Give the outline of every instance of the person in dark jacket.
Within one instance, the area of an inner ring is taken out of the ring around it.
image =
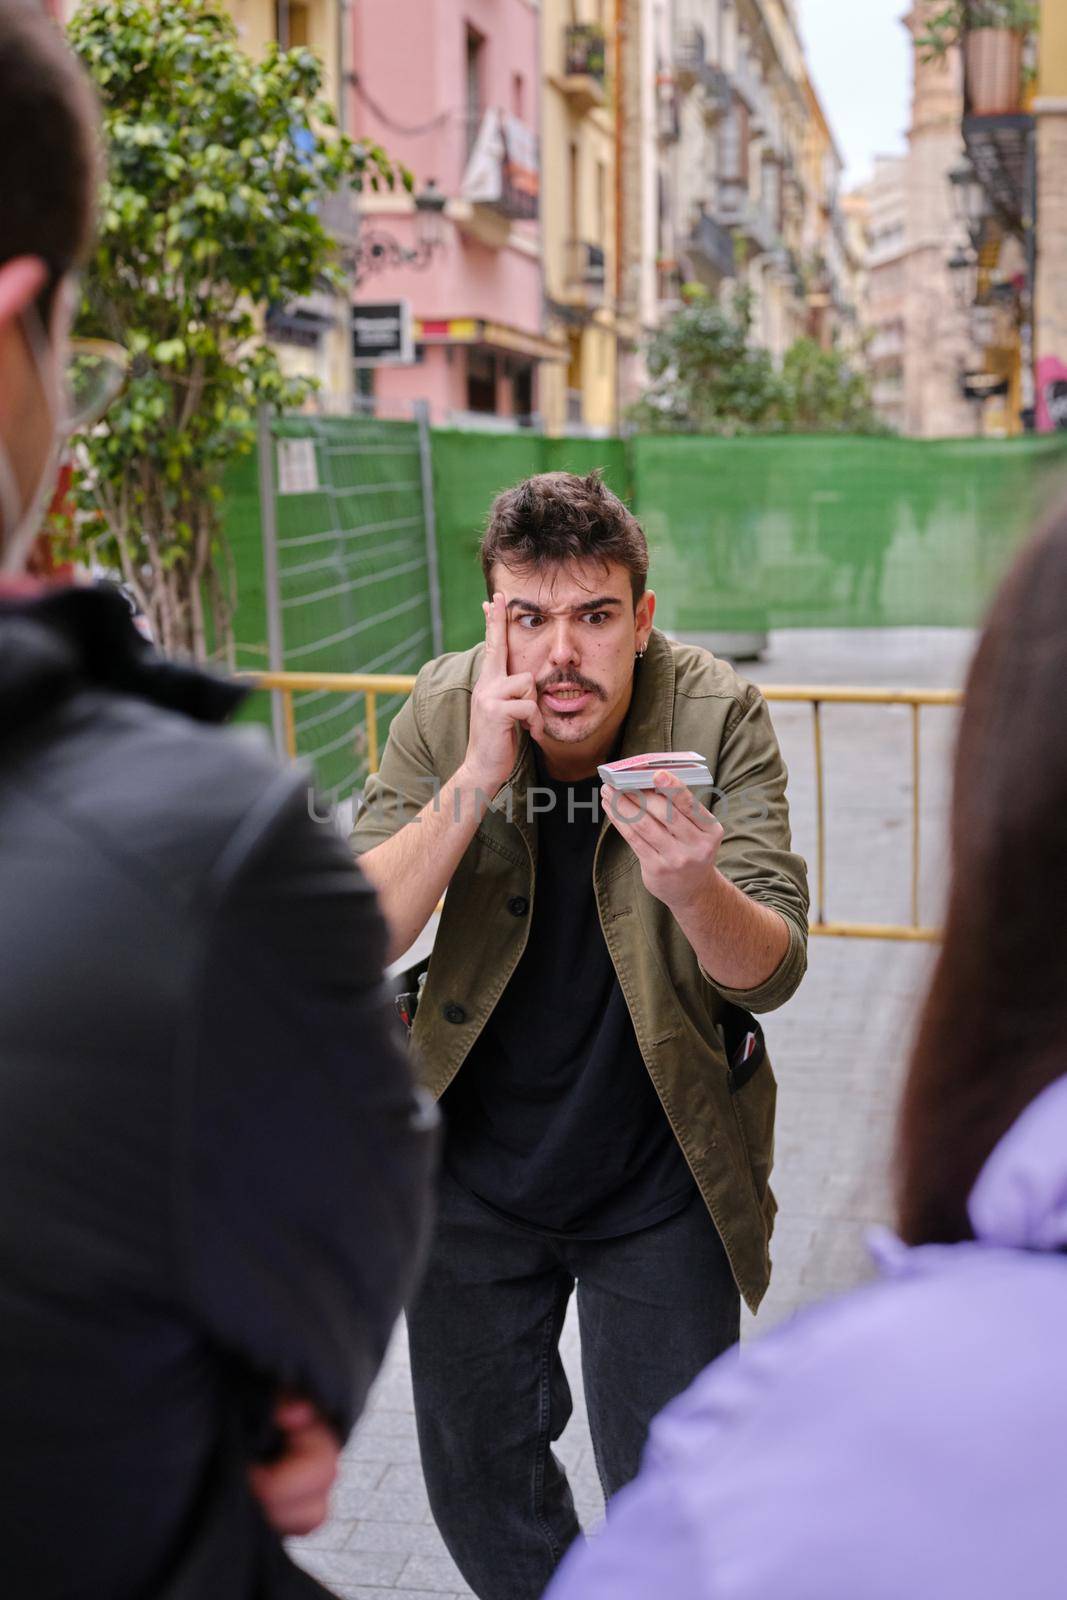
[[[358,1415],[415,1272],[424,1226],[434,1136],[397,1041],[382,976],[387,934],[373,895],[335,831],[310,819],[307,774],[279,768],[255,734],[222,728],[241,691],[158,656],[137,630],[123,597],[111,589],[35,588],[23,574],[27,551],[52,486],[72,277],[91,236],[95,125],[89,91],[55,27],[34,8],[0,0],[0,1086],[0,1589],[5,1600],[292,1600],[324,1592],[286,1558],[280,1537],[321,1521],[340,1443]]]
[[[1062,1600],[1067,1588],[1063,1547],[1064,1461],[1067,1409],[1063,1348],[1067,1314],[1067,932],[1059,899],[1067,861],[1067,753],[1062,709],[1067,663],[1067,508],[1023,555],[999,595],[970,672],[957,754],[952,825],[953,873],[943,947],[924,1006],[903,1099],[897,1151],[898,1231],[875,1242],[882,1280],[810,1311],[733,1359],[716,1362],[654,1422],[641,1474],[613,1503],[602,1535],[567,1559],[545,1600]]]

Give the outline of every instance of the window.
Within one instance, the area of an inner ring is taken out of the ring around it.
[[[494,352],[481,348],[470,348],[467,353],[467,409],[472,412],[495,414],[497,410],[497,361]]]
[[[481,121],[484,104],[483,94],[485,38],[469,25],[466,30],[466,108],[468,156],[473,148]]]
[[[516,417],[523,420],[532,418],[535,409],[534,400],[534,368],[532,363],[523,363],[516,366],[513,378],[513,412]]]
[[[723,181],[744,184],[748,183],[750,134],[748,108],[741,100],[735,97],[729,114],[721,124],[719,149],[720,177]]]
[[[358,410],[373,413],[375,405],[376,373],[377,368],[370,366],[356,366],[355,371],[355,396]]]
[[[580,217],[580,165],[579,148],[577,143],[572,142],[569,147],[568,158],[568,180],[569,190],[568,194],[569,238],[576,241],[579,237]]]
[[[281,49],[310,48],[310,8],[307,0],[275,0],[275,37]]]

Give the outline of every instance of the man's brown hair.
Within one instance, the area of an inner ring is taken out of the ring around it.
[[[635,606],[645,590],[649,561],[647,541],[638,521],[595,471],[583,477],[560,471],[534,476],[497,496],[491,508],[480,552],[488,595],[493,597],[492,569],[497,562],[519,571],[536,571],[590,559],[622,565],[629,572]]]
[[[47,329],[55,288],[87,255],[93,234],[97,172],[97,112],[89,80],[58,27],[32,0],[0,0],[0,265],[21,255],[43,258],[50,276],[37,304]]]

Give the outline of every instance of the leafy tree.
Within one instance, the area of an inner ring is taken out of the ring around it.
[[[783,427],[788,431],[805,433],[824,432],[867,434],[884,430],[875,413],[866,375],[852,367],[842,352],[836,348],[825,350],[814,339],[802,338],[794,343],[784,357],[781,375],[785,396],[782,412]]]
[[[114,339],[135,358],[128,390],[86,442],[78,482],[77,550],[123,573],[165,650],[206,657],[210,635],[221,648],[232,639],[232,588],[219,520],[222,472],[235,455],[251,447],[251,420],[260,401],[299,405],[311,385],[283,377],[276,355],[260,336],[263,309],[342,282],[336,245],[320,221],[320,202],[343,185],[392,186],[397,177],[383,151],[339,135],[330,107],[320,99],[322,66],[308,50],[271,51],[258,63],[241,51],[232,19],[209,0],[85,0],[70,24],[70,40],[94,79],[102,103],[109,169],[101,207],[98,245],[86,275],[79,333]]]
[[[689,303],[653,335],[646,358],[651,382],[643,398],[629,410],[629,420],[642,431],[703,433],[723,436],[781,432],[840,432],[867,433],[884,431],[873,410],[866,376],[852,368],[839,350],[824,351],[813,339],[796,340],[777,371],[769,352],[752,346],[753,299],[748,288],[738,287],[725,307],[711,300],[705,291],[689,294]]]
[[[630,420],[642,431],[663,432],[682,431],[731,435],[756,431],[769,425],[779,412],[784,395],[770,355],[750,344],[754,300],[747,288],[739,287],[726,307],[712,300],[705,291],[686,289],[688,303],[652,336],[646,357],[651,383],[643,398],[630,410]]]

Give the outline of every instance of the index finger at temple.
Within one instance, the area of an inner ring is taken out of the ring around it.
[[[492,675],[502,677],[507,675],[507,617],[506,606],[503,593],[497,592],[486,606],[486,666]]]

